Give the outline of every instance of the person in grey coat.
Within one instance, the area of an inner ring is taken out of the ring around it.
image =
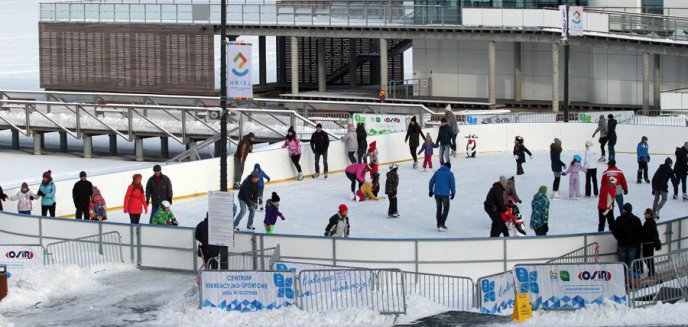
[[[601,149],[601,156],[599,160],[601,162],[606,161],[605,156],[606,156],[605,147],[607,143],[608,139],[608,134],[607,136],[608,131],[606,119],[604,115],[600,115],[598,122],[598,126],[592,135],[593,139],[599,131],[600,135],[599,141]]]
[[[349,159],[352,164],[357,162],[355,155],[358,149],[357,134],[352,125],[348,125],[348,131],[345,135],[341,140],[341,141],[345,142],[345,146],[347,153]]]
[[[447,121],[447,125],[451,127],[453,133],[451,140],[451,156],[456,158],[456,151],[457,147],[456,140],[459,130],[458,123],[455,115],[452,110],[451,105],[447,105],[445,109],[445,117]]]

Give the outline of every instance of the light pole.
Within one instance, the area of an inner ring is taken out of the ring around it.
[[[227,162],[228,158],[227,143],[227,125],[228,121],[227,104],[227,63],[226,59],[227,53],[226,30],[226,0],[221,0],[221,24],[220,31],[221,37],[220,92],[220,104],[221,108],[220,133],[220,190],[225,193],[228,189]],[[224,245],[220,250],[220,269],[228,269],[228,248]]]
[[[565,9],[565,18],[566,20],[564,36],[562,41],[564,46],[564,105],[563,103],[564,111],[564,122],[569,122],[569,69],[570,53],[569,30],[569,2],[570,1],[566,0]]]

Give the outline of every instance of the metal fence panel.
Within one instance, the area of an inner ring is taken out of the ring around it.
[[[90,267],[96,265],[108,263],[118,263],[123,262],[121,238],[119,232],[110,232],[108,233],[98,234],[80,238],[52,243],[46,246],[46,264],[77,265],[81,267]]]
[[[674,302],[681,299],[688,299],[688,249],[665,254],[662,254],[649,257],[641,258],[634,260],[631,265],[632,269],[628,270],[627,284],[629,299],[629,306],[636,308],[643,307],[656,304],[658,302]]]
[[[471,278],[445,275],[421,273],[409,272],[404,272],[404,288],[407,296],[414,295],[419,296],[451,309],[469,311],[475,307],[475,284]]]
[[[594,242],[585,246],[570,252],[552,260],[545,262],[551,264],[576,263],[599,263],[599,244],[596,242]]]

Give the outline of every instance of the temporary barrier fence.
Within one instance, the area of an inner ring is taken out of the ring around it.
[[[681,299],[688,300],[688,248],[674,252],[636,259],[631,264],[632,269],[628,269],[627,285],[629,297],[629,306],[634,308],[647,306],[656,304],[658,302],[673,302]]]
[[[278,243],[275,247],[237,253],[228,253],[228,269],[232,270],[251,271],[256,271],[275,270],[275,263],[280,260],[280,247]],[[217,267],[217,269],[206,267],[206,270],[219,270],[221,266],[219,257],[209,259],[209,267]]]
[[[475,285],[472,279],[467,277],[452,276],[436,274],[408,272],[403,272],[404,276],[404,285],[406,296],[413,295],[419,296],[450,309],[468,311],[474,308],[476,303],[476,298]]]
[[[69,240],[52,243],[47,245],[45,249],[46,253],[46,264],[77,265],[81,267],[90,267],[96,265],[108,263],[119,263],[123,262],[121,237],[118,232],[108,232]]]
[[[511,315],[515,304],[515,288],[512,270],[504,272],[490,275],[479,278],[476,283],[478,308],[482,314],[500,315]]]
[[[592,243],[580,248],[563,255],[562,256],[546,262],[546,263],[550,264],[571,263],[599,263],[599,245],[596,241]]]

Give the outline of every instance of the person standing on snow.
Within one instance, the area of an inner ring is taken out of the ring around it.
[[[632,205],[629,203],[624,204],[622,214],[616,219],[612,233],[617,242],[617,253],[619,261],[625,263],[627,267],[632,268],[632,263],[637,257],[637,250],[640,246],[643,232],[643,227],[639,218],[632,213]]]
[[[432,156],[433,158],[435,144],[433,142],[431,137],[429,133],[426,136],[425,140],[418,153],[419,154],[423,153],[424,155],[423,168],[423,172],[427,172],[427,170],[428,166],[432,171]]]
[[[51,170],[47,170],[49,171],[44,172],[42,178],[42,182],[39,187],[38,194],[41,198],[41,215],[46,216],[49,212],[51,217],[55,217],[56,205],[55,197],[56,191],[56,187],[53,181],[51,174]]]
[[[620,211],[624,203],[624,195],[628,195],[628,188],[626,179],[624,173],[620,169],[616,167],[616,162],[613,158],[608,161],[608,169],[603,173],[602,178],[602,183],[604,186],[608,182],[610,177],[614,177],[616,181],[616,185],[615,198]]]
[[[457,146],[456,139],[459,132],[459,128],[457,120],[455,115],[452,110],[451,105],[447,105],[445,108],[445,117],[447,121],[447,125],[451,128],[452,132],[451,143],[451,156],[456,158],[456,152]]]
[[[368,145],[367,140],[367,133],[363,123],[358,123],[356,129],[357,143],[357,147],[358,163],[367,163],[367,158],[366,154]]]
[[[373,175],[377,173],[378,173],[378,158],[379,156],[376,144],[376,141],[372,141],[369,145],[367,152],[368,161],[370,165],[371,169],[369,173],[370,173],[371,180],[373,179]]]
[[[538,189],[538,193],[535,194],[531,203],[532,212],[531,215],[530,227],[534,230],[536,236],[545,236],[549,229],[548,227],[549,211],[550,202],[547,196],[547,187],[543,185]]]
[[[605,147],[608,141],[608,136],[607,123],[604,115],[600,115],[598,122],[598,126],[592,135],[593,139],[599,131],[600,135],[599,141],[601,150],[601,157],[597,160],[601,162],[606,162],[606,154]]]
[[[282,148],[287,148],[290,157],[293,164],[297,170],[297,175],[295,179],[299,181],[303,180],[303,175],[301,167],[299,162],[301,157],[302,149],[300,142],[292,125],[289,128]]]
[[[389,167],[389,171],[386,175],[385,193],[387,196],[389,201],[388,214],[388,218],[399,218],[400,216],[397,205],[397,194],[399,182],[398,165],[392,163]]]
[[[256,163],[254,166],[254,172],[258,172],[259,177],[258,184],[258,205],[260,206],[259,210],[262,211],[264,210],[263,203],[263,195],[264,191],[265,181],[266,179],[268,182],[272,179],[262,170],[260,164]]]
[[[338,212],[330,218],[327,227],[326,225],[324,236],[341,237],[348,238],[350,231],[350,226],[348,214],[348,209],[346,205],[340,204]]]
[[[494,183],[487,194],[484,204],[484,210],[488,215],[492,222],[490,233],[490,237],[498,237],[502,234],[507,237],[510,236],[506,225],[500,216],[505,212],[506,212],[505,191],[508,184],[508,179],[504,176],[500,176],[499,181]]]
[[[678,188],[679,184],[682,184],[683,199],[684,201],[688,200],[688,195],[686,192],[686,182],[688,174],[688,142],[685,142],[683,147],[677,147],[675,152],[676,160],[674,167],[675,178],[673,199],[678,199]]]
[[[274,234],[274,227],[277,221],[278,217],[285,221],[284,215],[279,211],[280,198],[276,192],[272,192],[271,198],[266,202],[266,211],[264,221],[265,232],[268,234]]]
[[[13,201],[18,201],[17,208],[18,206],[18,213],[21,215],[31,215],[32,207],[32,201],[38,198],[39,196],[33,193],[29,188],[28,184],[25,181],[21,186],[19,192],[15,195],[8,198]]]
[[[562,174],[563,169],[566,169],[566,165],[561,159],[562,148],[560,139],[554,137],[554,142],[550,146],[550,153],[551,167],[554,175],[552,199],[560,199],[559,190],[560,182]]]
[[[151,204],[151,208],[149,221],[152,225],[152,221],[160,206],[163,201],[167,201],[171,204],[172,203],[173,195],[172,185],[170,180],[167,175],[162,174],[161,166],[156,164],[153,168],[154,174],[148,179],[146,187],[146,202]]]
[[[447,231],[446,220],[448,216],[450,205],[450,200],[454,199],[456,193],[455,184],[455,179],[454,175],[451,171],[451,164],[447,161],[442,167],[435,172],[429,182],[429,197],[435,197],[437,210],[436,213],[437,229],[442,232]]]
[[[127,189],[124,200],[124,213],[129,215],[131,225],[132,224],[139,224],[141,215],[143,212],[148,213],[148,204],[145,196],[145,192],[141,183],[142,179],[142,174],[134,174],[132,177],[132,182]]]
[[[91,182],[87,180],[87,175],[85,171],[81,171],[79,175],[81,179],[75,183],[72,191],[73,201],[74,205],[76,209],[76,219],[82,219],[86,220],[89,219],[89,209],[91,197],[93,194],[93,186]]]
[[[605,228],[605,220],[609,226],[609,230],[613,230],[614,224],[613,209],[614,211],[614,200],[617,187],[616,186],[617,181],[615,177],[610,177],[603,180],[601,184],[600,194],[598,202],[598,214],[599,221],[598,228],[598,232],[603,232]]]
[[[240,187],[241,180],[248,155],[252,152],[252,146],[256,139],[255,135],[251,132],[244,136],[239,143],[233,157],[234,162],[234,177],[233,175],[234,183],[234,188],[237,189]]]
[[[345,143],[345,147],[347,152],[347,155],[351,164],[357,163],[357,159],[356,159],[355,155],[358,149],[357,134],[353,129],[353,125],[348,125],[348,131],[341,140],[341,141]]]
[[[322,126],[319,122],[316,126],[316,131],[312,134],[310,142],[311,149],[314,154],[315,158],[315,173],[312,178],[318,178],[320,175],[320,159],[322,156],[323,162],[324,174],[324,178],[328,178],[328,162],[327,160],[329,144],[330,143],[328,134],[322,130]]]
[[[352,200],[356,201],[356,182],[358,182],[359,189],[365,182],[365,176],[366,172],[370,171],[370,166],[365,163],[355,163],[350,165],[345,169],[345,173],[346,177],[350,180],[351,186]]]
[[[653,210],[656,219],[660,219],[660,211],[667,201],[668,193],[668,185],[669,181],[675,184],[675,180],[674,173],[671,167],[673,163],[671,158],[666,158],[665,163],[659,166],[652,179],[652,194],[654,195]]]
[[[608,117],[608,127],[607,125],[608,140],[609,160],[615,160],[615,147],[617,140],[617,136],[616,131],[617,121],[612,114],[609,114]]]
[[[571,199],[580,200],[580,191],[579,172],[583,169],[580,162],[582,158],[578,155],[574,155],[573,161],[571,162],[569,167],[566,171],[562,173],[562,176],[570,175],[569,178],[569,198]]]
[[[235,231],[239,231],[238,226],[248,207],[249,213],[247,227],[248,230],[256,230],[253,226],[253,221],[257,207],[259,174],[254,171],[250,176],[245,179],[242,183],[237,196],[240,206],[240,211],[234,221],[234,227]]]
[[[528,154],[532,160],[532,153],[525,147],[524,143],[524,139],[520,136],[515,137],[513,153],[517,166],[517,175],[519,176],[524,174],[522,164],[526,162],[525,154]]]
[[[436,140],[437,140],[435,147],[439,147],[440,151],[440,165],[450,162],[451,140],[453,133],[452,129],[447,123],[447,119],[443,117],[440,122],[440,126]]]
[[[598,191],[597,174],[596,161],[597,163],[597,154],[595,150],[591,141],[586,141],[585,146],[585,154],[583,166],[586,176],[585,189],[585,197],[589,197],[593,194],[597,197],[599,193]],[[591,185],[592,189],[593,193],[591,193]]]
[[[424,135],[420,126],[417,122],[416,116],[413,116],[408,126],[407,131],[405,138],[405,143],[409,143],[409,147],[413,160],[413,167],[415,170],[418,166],[417,150],[420,144],[420,140]]]
[[[653,209],[647,208],[644,213],[645,222],[643,224],[643,233],[641,239],[641,254],[644,259],[645,257],[645,264],[648,268],[648,276],[652,278],[655,274],[655,267],[653,258],[655,250],[660,251],[662,245],[657,228],[656,222],[654,218],[654,214]]]
[[[637,182],[639,184],[641,184],[643,176],[646,183],[650,183],[648,176],[648,163],[650,162],[649,147],[647,143],[648,139],[646,136],[642,136],[641,141],[637,146],[637,159],[638,163]]]

